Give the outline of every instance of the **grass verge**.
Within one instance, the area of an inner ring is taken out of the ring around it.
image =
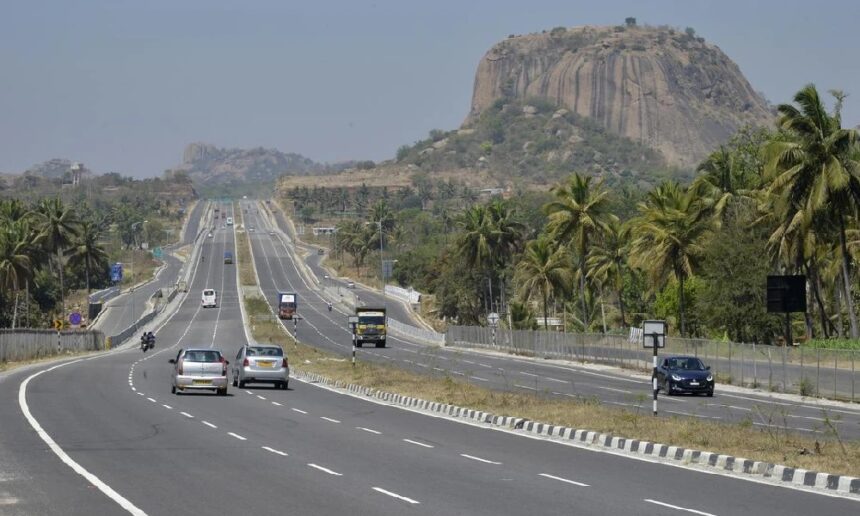
[[[387,366],[367,363],[360,360],[354,369],[348,360],[293,341],[283,329],[262,297],[248,297],[245,301],[254,340],[280,345],[286,350],[295,369],[321,374],[332,379],[414,397],[472,408],[497,414],[521,417],[552,424],[592,430],[619,436],[703,450],[836,474],[860,476],[860,443],[840,439],[835,420],[825,421],[820,428],[832,438],[819,441],[790,433],[791,424],[784,412],[754,414],[752,419],[739,423],[719,423],[679,417],[652,417],[649,412],[650,401],[644,394],[634,402],[640,406],[633,410],[623,410],[602,406],[597,400],[587,399],[568,401],[548,399],[540,393],[529,395],[500,392],[482,388],[448,376],[422,375]],[[753,425],[753,420],[774,426],[760,428]]]
[[[254,272],[254,266],[251,257],[249,236],[242,225],[242,218],[241,209],[236,209],[234,223],[238,229],[236,231],[236,248],[239,271],[240,282],[241,286],[253,286],[257,285],[256,278]]]
[[[59,359],[80,357],[89,355],[101,351],[87,351],[75,352],[67,351],[67,352],[44,356],[28,360],[16,361],[0,362],[0,373],[10,371],[25,366]]]

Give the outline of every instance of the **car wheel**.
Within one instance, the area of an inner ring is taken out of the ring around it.
[[[382,343],[377,343],[376,346],[378,348],[383,348],[385,347],[385,343],[384,342]]]
[[[238,376],[233,375],[232,386],[234,387],[238,387]]]
[[[176,389],[175,385],[172,385],[171,388],[171,394],[176,394]]]
[[[364,345],[363,344],[362,342],[356,342],[356,347],[360,348]]]
[[[226,396],[228,391],[226,386],[225,388],[217,390],[217,394],[220,396]]]
[[[664,388],[666,395],[671,396],[673,395],[672,387],[672,383],[670,380],[666,380]]]
[[[714,390],[712,389],[710,389],[706,394],[707,397],[713,397],[714,393]]]
[[[288,381],[286,381],[282,383],[282,389],[284,390],[288,390]]]
[[[246,382],[245,382],[240,379],[238,382],[238,387],[241,388],[245,388]]]

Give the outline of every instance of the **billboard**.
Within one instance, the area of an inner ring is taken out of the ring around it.
[[[122,281],[123,275],[122,263],[116,263],[111,266],[110,276],[112,282],[117,283]]]

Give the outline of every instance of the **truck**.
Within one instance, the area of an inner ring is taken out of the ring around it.
[[[232,226],[233,224],[233,218],[231,217],[227,217],[226,222],[227,226]]]
[[[362,307],[356,307],[356,315],[358,319],[355,329],[355,342],[357,347],[361,347],[366,343],[374,343],[377,348],[384,348],[386,343],[387,325],[386,308]]]
[[[280,319],[292,319],[296,312],[297,306],[297,297],[296,293],[279,293],[278,298],[278,315]]]

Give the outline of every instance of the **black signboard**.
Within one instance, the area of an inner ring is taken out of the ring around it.
[[[772,313],[783,313],[806,312],[807,308],[806,299],[806,279],[804,275],[769,275],[767,278],[767,312]]]

